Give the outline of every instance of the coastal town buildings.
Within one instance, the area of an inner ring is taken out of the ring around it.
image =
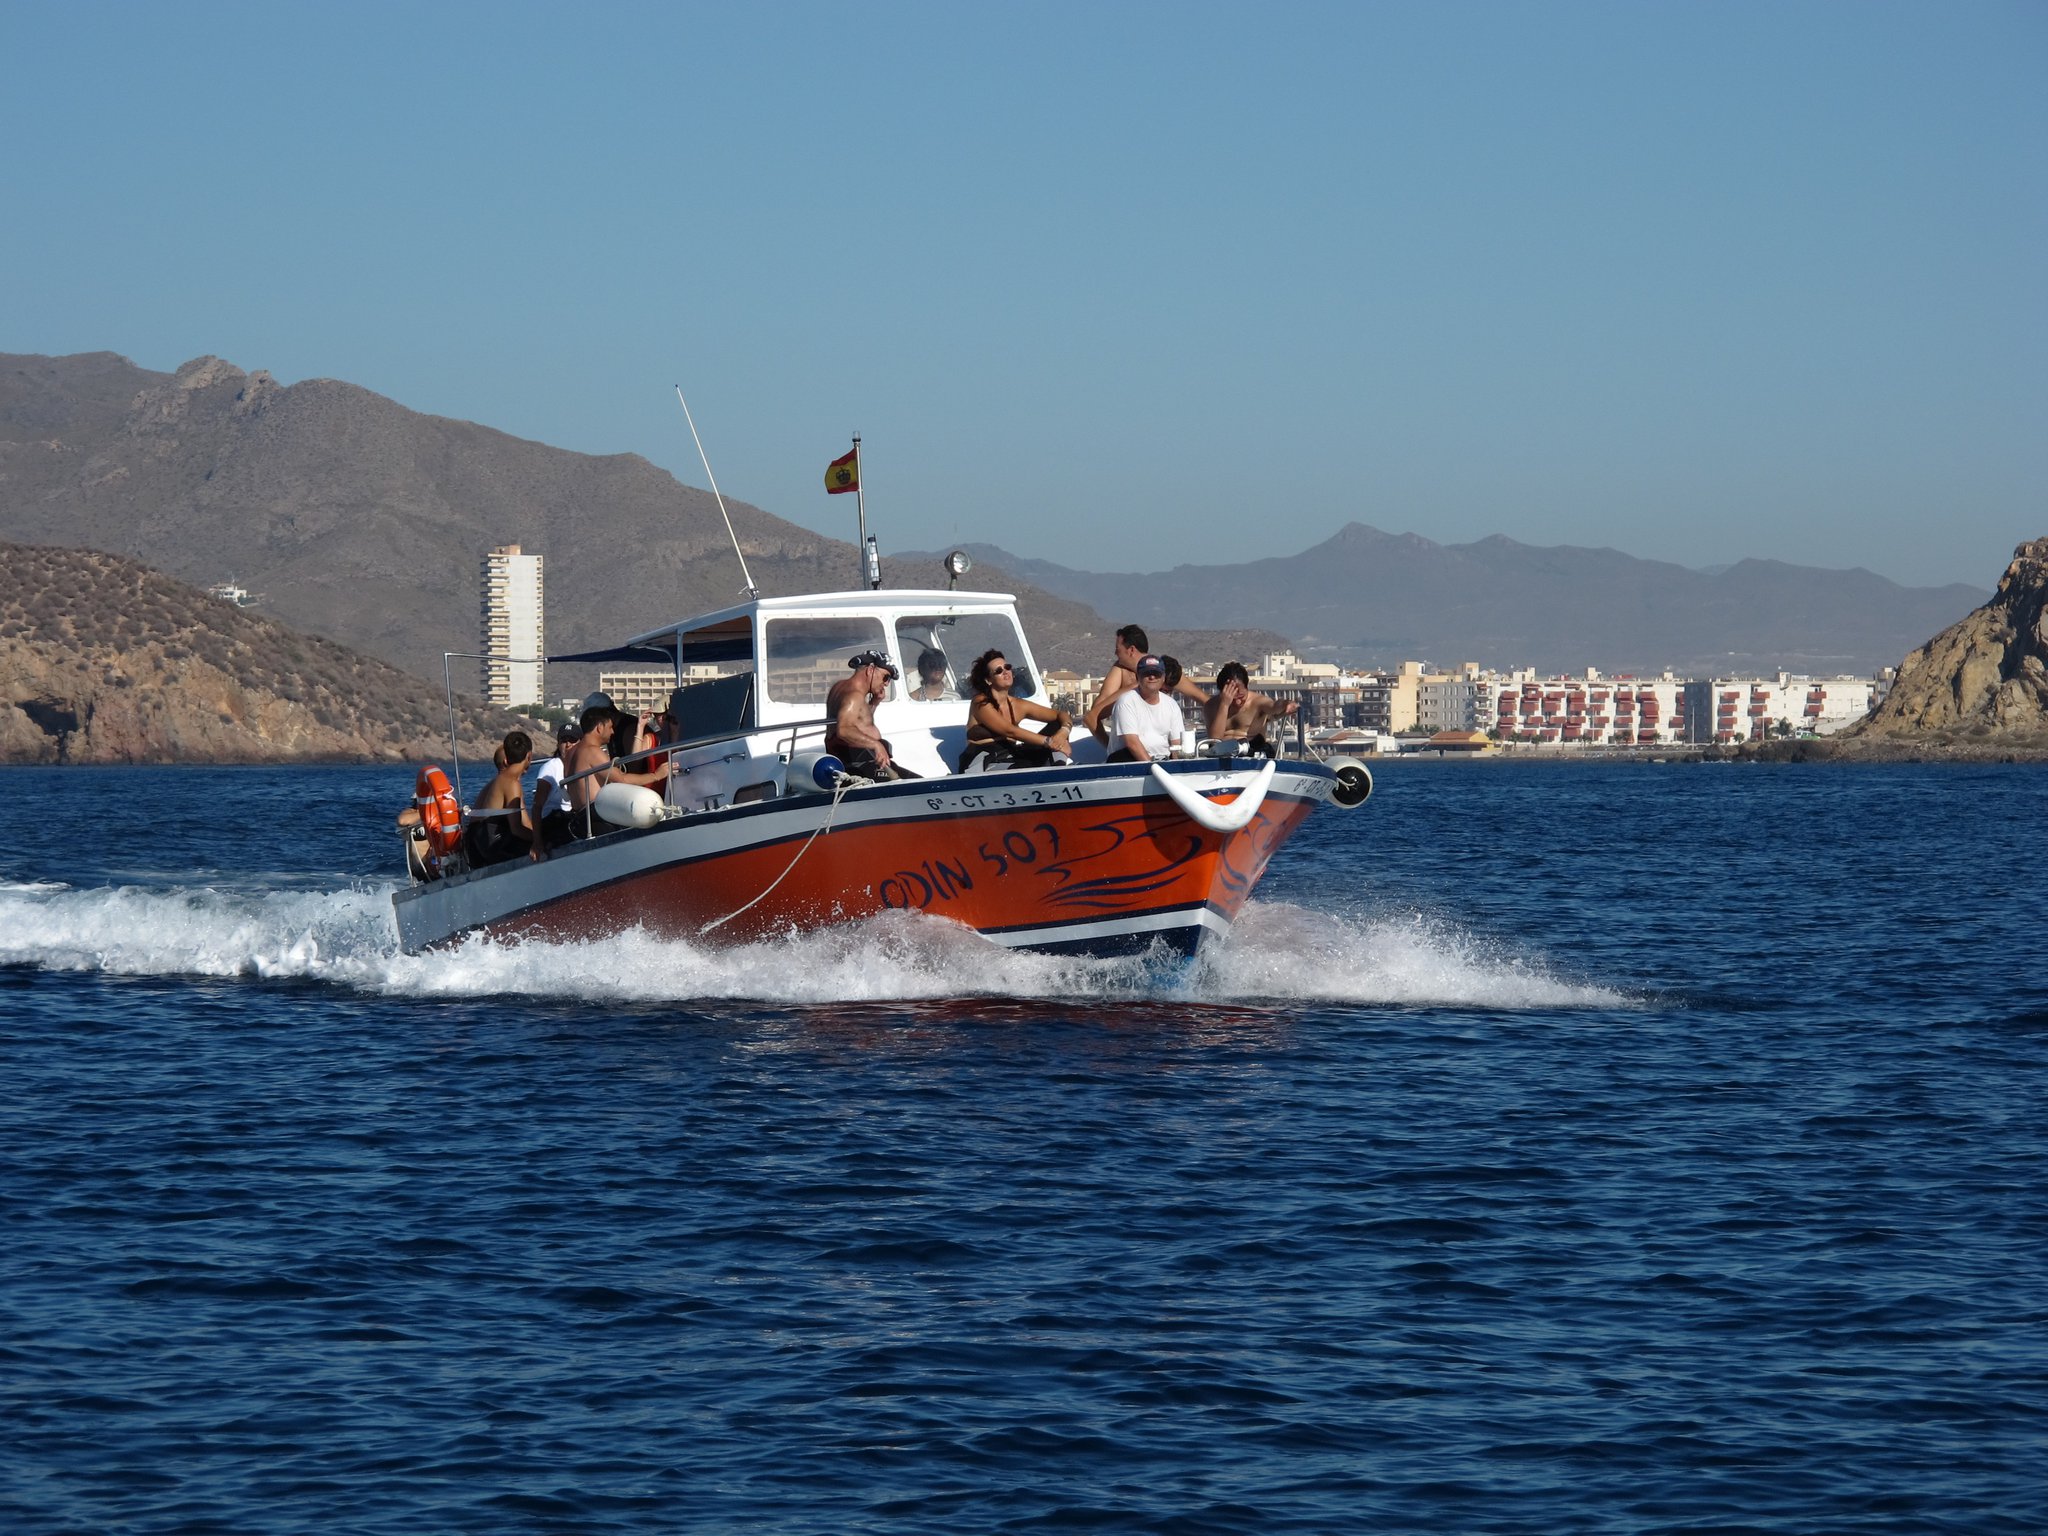
[[[510,544],[488,551],[482,566],[483,688],[486,700],[504,707],[525,707],[540,703],[545,698],[543,557],[522,552],[520,544]]]
[[[598,689],[609,695],[618,709],[631,714],[657,713],[667,708],[671,693],[676,687],[714,680],[728,673],[732,668],[710,663],[690,663],[682,667],[680,679],[669,667],[631,668],[600,671]]]
[[[1467,661],[1442,672],[1414,660],[1385,671],[1361,672],[1280,652],[1260,657],[1250,679],[1254,690],[1296,705],[1308,734],[1327,750],[1387,752],[1400,744],[1412,750],[1473,750],[1483,742],[1511,751],[1639,748],[1732,744],[1776,737],[1831,734],[1862,718],[1882,698],[1886,677],[1815,678],[1783,671],[1769,677],[1685,678],[1668,671],[1655,676],[1606,675],[1594,669],[1568,674],[1540,674],[1532,668],[1498,672]],[[645,714],[665,707],[675,679],[666,668],[605,670],[598,683],[625,710]],[[1044,690],[1054,703],[1078,716],[1100,689],[1102,677],[1060,668],[1043,673]],[[685,669],[684,683],[715,679],[729,668],[696,664]],[[1213,668],[1188,673],[1202,689],[1213,688]],[[1183,700],[1189,725],[1199,728],[1200,708]]]
[[[1620,675],[1609,678],[1590,668],[1584,674],[1543,678],[1525,670],[1494,680],[1492,718],[1483,724],[1500,741],[1539,745],[1592,745],[1723,744],[1802,734],[1829,735],[1861,718],[1876,703],[1878,680],[1849,677],[1818,679],[1781,672],[1773,678],[1680,679],[1668,672],[1654,679]]]

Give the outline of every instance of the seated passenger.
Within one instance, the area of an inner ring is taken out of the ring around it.
[[[1292,716],[1300,709],[1297,701],[1282,702],[1250,690],[1247,669],[1239,662],[1231,661],[1218,670],[1216,692],[1204,705],[1205,733],[1214,740],[1245,740],[1253,750],[1275,756],[1276,750],[1265,734],[1271,721]]]
[[[1108,715],[1118,698],[1135,686],[1134,670],[1138,661],[1149,649],[1149,641],[1143,627],[1131,623],[1118,629],[1113,638],[1113,659],[1096,698],[1083,714],[1083,723],[1096,738],[1108,746],[1118,745],[1111,739]]]
[[[643,717],[647,745],[650,749],[667,747],[676,740],[672,717],[664,711]],[[669,754],[665,751],[655,751],[639,765],[646,772],[666,782]]]
[[[567,799],[567,831],[574,840],[598,836],[615,829],[588,810],[609,775],[612,756],[612,743],[618,717],[609,695],[598,691],[586,696],[578,724],[579,737],[565,761],[564,791]]]
[[[617,713],[615,718],[611,749],[611,765],[602,782],[665,787],[669,777],[668,754],[653,750],[659,745],[648,717]]]
[[[528,822],[534,834],[530,853],[534,860],[543,860],[570,840],[568,805],[563,783],[568,773],[566,762],[580,736],[580,728],[574,723],[566,723],[557,731],[554,756],[542,763],[537,773],[528,812]]]
[[[415,803],[407,806],[398,813],[395,825],[406,832],[406,850],[408,867],[412,877],[423,882],[436,878],[437,874],[419,806]]]
[[[1114,638],[1114,659],[1095,700],[1084,713],[1083,721],[1092,734],[1107,746],[1117,747],[1109,725],[1109,714],[1120,697],[1135,687],[1134,668],[1139,658],[1150,649],[1146,630],[1134,624],[1120,627]],[[1168,669],[1164,692],[1170,697],[1185,698],[1197,704],[1205,704],[1209,696],[1190,679],[1184,678],[1181,664],[1173,657],[1160,657],[1161,662]]]
[[[1111,714],[1110,727],[1118,743],[1108,758],[1109,763],[1159,761],[1170,757],[1174,742],[1185,734],[1185,724],[1178,701],[1164,696],[1165,668],[1158,656],[1141,656],[1134,671],[1137,686],[1118,697]]]
[[[954,695],[946,683],[947,662],[944,653],[935,649],[927,649],[920,655],[916,664],[920,686],[909,691],[907,696],[913,700],[932,702],[953,699]]]
[[[833,685],[826,699],[826,714],[832,719],[823,739],[826,750],[839,758],[849,775],[876,781],[923,777],[895,762],[890,744],[880,736],[874,720],[874,706],[885,697],[898,673],[889,659],[874,651],[863,651],[849,659],[850,676]]]
[[[532,831],[524,810],[521,781],[531,759],[532,744],[525,732],[516,730],[503,737],[498,772],[478,798],[464,829],[464,852],[472,869],[513,861],[527,855],[533,843]]]
[[[1014,670],[999,649],[988,650],[974,662],[971,673],[972,696],[965,746],[958,765],[964,773],[980,758],[988,758],[988,766],[1040,767],[1070,762],[1068,734],[1072,718],[1066,713],[1011,695]],[[1024,721],[1041,722],[1036,730],[1025,729]]]

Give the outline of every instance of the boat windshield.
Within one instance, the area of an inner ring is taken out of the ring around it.
[[[883,650],[885,637],[881,618],[870,616],[799,616],[772,616],[765,620],[764,696],[778,704],[811,706],[814,713],[820,711],[830,687],[848,676],[848,659],[863,650]]]
[[[975,659],[990,649],[1000,650],[1017,670],[1011,692],[1020,697],[1036,694],[1039,685],[1029,670],[1030,663],[1013,619],[1003,611],[978,610],[959,613],[899,616],[895,622],[898,653],[903,659],[912,698],[920,687],[921,666],[926,657],[935,653],[945,664],[945,700],[958,701],[971,696],[969,677]],[[924,663],[935,671],[936,663]]]

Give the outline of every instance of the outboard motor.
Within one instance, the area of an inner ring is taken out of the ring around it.
[[[1333,802],[1344,809],[1355,808],[1365,803],[1373,791],[1373,780],[1369,770],[1364,763],[1354,758],[1331,759],[1330,765],[1336,774],[1337,784],[1332,794]]]

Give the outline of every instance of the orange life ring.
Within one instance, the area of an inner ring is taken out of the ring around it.
[[[416,783],[416,802],[429,845],[436,855],[444,856],[453,852],[461,843],[462,831],[460,808],[449,780],[438,767],[430,765],[420,770]]]

